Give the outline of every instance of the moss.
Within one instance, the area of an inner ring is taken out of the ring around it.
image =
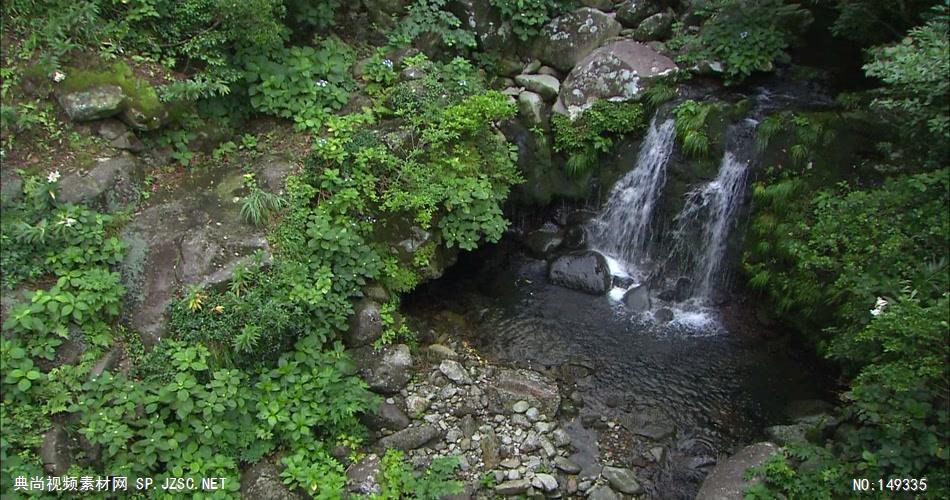
[[[149,120],[161,118],[165,111],[156,91],[147,81],[134,75],[131,68],[125,62],[118,62],[110,68],[103,70],[93,70],[73,68],[66,69],[67,78],[58,85],[67,92],[82,91],[94,87],[104,85],[118,85],[129,99],[129,106],[139,112]]]

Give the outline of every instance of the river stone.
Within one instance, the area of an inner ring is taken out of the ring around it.
[[[603,255],[593,251],[579,251],[560,256],[551,263],[549,268],[548,277],[553,284],[581,291],[595,295],[603,295],[610,289],[612,279],[607,261]]]
[[[242,472],[240,481],[242,497],[266,500],[297,500],[303,497],[292,491],[285,486],[280,475],[280,471],[274,463],[267,459],[263,459]]]
[[[537,473],[533,479],[531,480],[532,486],[543,491],[550,492],[555,491],[558,487],[558,483],[555,477],[546,473]]]
[[[376,302],[370,299],[364,298],[355,304],[353,314],[349,319],[349,328],[343,335],[344,344],[348,347],[360,347],[369,345],[381,337],[383,328],[380,305]]]
[[[602,471],[602,475],[609,483],[612,489],[625,494],[637,494],[642,493],[643,489],[637,480],[635,473],[629,469],[609,466],[605,466]]]
[[[407,451],[419,448],[441,437],[441,431],[436,427],[432,425],[423,425],[416,427],[409,427],[392,434],[381,439],[376,443],[376,447],[382,450],[393,448],[398,449],[403,451]]]
[[[634,312],[644,312],[649,310],[651,305],[649,290],[646,285],[641,284],[629,289],[624,295],[622,300],[626,308]]]
[[[743,477],[747,469],[764,464],[772,454],[779,452],[779,447],[772,443],[762,442],[745,447],[734,455],[718,464],[704,480],[696,498],[707,500],[743,500],[745,489],[760,480],[745,481]]]
[[[672,310],[668,308],[659,308],[654,314],[654,320],[660,323],[667,323],[671,322],[674,318],[674,314]]]
[[[538,36],[533,51],[537,58],[561,71],[567,72],[592,51],[603,44],[606,40],[619,34],[623,27],[610,16],[598,10],[584,7],[554,19],[545,25]]]
[[[384,394],[394,394],[398,392],[408,383],[410,376],[409,370],[412,364],[412,360],[409,347],[403,344],[392,346],[386,346],[377,352],[372,346],[367,346],[349,350],[351,357],[359,368],[359,372],[373,392]]]
[[[351,492],[366,495],[378,494],[382,490],[377,478],[380,471],[380,463],[379,456],[375,454],[370,454],[359,462],[350,466],[346,471],[347,479],[347,490]]]
[[[556,468],[568,474],[573,475],[579,474],[582,470],[580,466],[576,464],[567,458],[558,456],[554,459],[554,463]]]
[[[385,428],[395,431],[401,430],[409,426],[410,420],[408,416],[396,405],[388,402],[382,402],[374,413],[365,413],[360,416],[360,421],[370,429],[378,431]]]
[[[546,258],[562,245],[563,239],[560,231],[555,231],[544,229],[540,229],[530,232],[524,239],[524,243],[531,255],[537,258]]]
[[[69,446],[69,438],[64,428],[58,424],[54,424],[52,428],[45,434],[42,446],[40,450],[40,456],[43,462],[45,471],[54,476],[61,476],[65,474],[72,463],[72,455]]]
[[[661,40],[669,37],[674,20],[674,16],[672,12],[668,11],[654,14],[642,21],[634,30],[633,37],[638,40],[642,41]]]
[[[519,94],[517,103],[520,116],[526,126],[533,128],[542,128],[546,127],[548,116],[548,110],[541,97],[536,93],[529,91],[524,91]]]
[[[625,0],[618,8],[616,12],[616,19],[624,26],[630,28],[637,28],[643,20],[659,11],[659,3],[654,0]]]
[[[494,490],[497,495],[508,496],[518,495],[526,493],[531,486],[530,480],[524,479],[514,479],[512,480],[506,481],[500,484],[496,485]]]
[[[515,82],[529,91],[536,93],[547,102],[552,102],[557,98],[560,88],[560,83],[557,78],[549,75],[527,75],[523,74],[515,77]]]
[[[111,158],[100,158],[89,172],[84,175],[76,173],[68,175],[59,182],[60,188],[59,198],[61,202],[77,204],[83,203],[93,205],[106,211],[115,211],[126,205],[137,202],[140,197],[138,186],[142,173],[141,165],[132,154],[123,153],[119,156]]]
[[[449,359],[441,361],[439,368],[440,372],[445,375],[448,379],[457,384],[471,384],[471,379],[468,373],[463,366],[456,361]]]
[[[536,407],[548,417],[553,419],[560,404],[560,397],[556,383],[535,371],[523,369],[499,369],[496,374],[494,382],[486,388],[494,412],[511,413],[514,405],[520,401],[525,401]]]
[[[593,51],[576,65],[561,85],[558,103],[555,107],[555,111],[562,110],[574,120],[586,109],[598,100],[624,101],[637,98],[651,80],[670,73],[676,70],[676,66],[672,60],[658,53],[646,45],[630,40],[618,40]]]
[[[103,85],[84,90],[66,93],[59,95],[58,101],[71,120],[78,122],[102,119],[117,115],[127,106],[128,100],[120,87],[115,85]]]
[[[620,496],[615,493],[611,488],[605,485],[600,485],[590,489],[587,496],[588,500],[621,500]]]

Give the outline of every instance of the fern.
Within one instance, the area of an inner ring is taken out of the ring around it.
[[[286,201],[281,197],[272,193],[267,192],[259,188],[254,187],[245,199],[240,211],[241,217],[247,222],[256,226],[261,226],[272,213],[278,211],[286,205]]]
[[[593,168],[597,161],[597,151],[592,147],[588,147],[571,154],[565,165],[566,170],[572,175],[581,175]]]
[[[670,85],[660,82],[662,83],[656,83],[645,90],[643,96],[650,107],[655,108],[664,103],[674,98],[676,94],[675,88]]]
[[[678,105],[674,110],[676,121],[675,127],[677,137],[682,144],[685,152],[690,156],[703,157],[709,153],[710,143],[706,130],[706,122],[710,112],[713,108],[713,104],[702,103],[692,100],[687,100]]]

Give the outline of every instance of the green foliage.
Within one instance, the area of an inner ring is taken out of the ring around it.
[[[135,75],[129,65],[124,62],[116,62],[110,67],[98,70],[71,68],[64,68],[65,79],[57,85],[63,92],[79,91],[102,85],[116,85],[122,88],[123,94],[129,98],[129,106],[139,111],[149,118],[157,116],[162,112],[163,106],[155,89],[144,79]]]
[[[462,482],[450,480],[459,463],[457,457],[440,457],[434,459],[428,469],[421,473],[414,473],[404,459],[404,452],[392,449],[386,452],[381,461],[381,473],[379,479],[381,492],[370,497],[374,500],[396,500],[410,498],[421,500],[436,500],[445,496],[459,493],[462,489]]]
[[[445,0],[415,0],[408,7],[406,16],[401,19],[396,29],[389,36],[389,44],[396,47],[410,44],[423,34],[430,34],[436,36],[448,47],[462,49],[476,47],[476,40],[474,34],[463,27],[462,22],[452,13],[446,9],[449,2]]]
[[[640,131],[646,127],[645,111],[642,104],[635,102],[616,102],[601,100],[596,102],[579,117],[573,120],[561,115],[555,115],[552,119],[555,151],[566,153],[570,156],[566,166],[571,174],[580,174],[587,171],[596,164],[598,154],[608,152],[613,145],[613,141],[616,136]]]
[[[265,191],[258,187],[253,174],[244,174],[244,184],[249,193],[244,199],[241,207],[240,214],[243,219],[248,223],[257,226],[262,226],[270,216],[281,209],[286,205],[286,201],[278,195]]]
[[[540,33],[540,29],[550,19],[558,15],[564,9],[564,3],[553,0],[490,0],[491,5],[499,9],[504,19],[511,20],[512,30],[521,41],[526,41]]]
[[[732,83],[741,81],[756,71],[770,71],[775,63],[788,61],[786,50],[793,42],[797,34],[811,23],[811,14],[796,3],[787,4],[781,0],[713,0],[695,12],[703,19],[698,33],[684,31],[680,24],[677,36],[669,44],[672,49],[684,49],[679,62],[690,65],[702,62],[719,62],[728,82]]]
[[[696,157],[704,157],[709,154],[710,142],[707,130],[707,118],[716,105],[690,100],[685,100],[674,108],[676,136],[687,154]]]
[[[835,133],[821,116],[783,111],[764,118],[758,126],[756,140],[759,150],[765,150],[773,139],[782,132],[790,133],[792,138],[790,144],[783,144],[787,150],[793,162],[797,166],[805,165],[806,160],[814,160],[814,153],[821,148],[831,145],[835,138]]]
[[[903,2],[895,2],[887,0],[838,0],[829,3],[838,14],[829,30],[836,36],[846,38],[864,44],[878,44],[899,38],[907,29],[920,23],[922,14],[936,2],[932,0],[914,0]]]

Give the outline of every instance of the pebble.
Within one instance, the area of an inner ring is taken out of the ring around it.
[[[535,422],[541,419],[540,411],[536,407],[531,407],[526,410],[525,415],[531,422]]]
[[[500,464],[501,466],[509,469],[513,469],[518,468],[521,464],[520,460],[516,458],[508,458],[501,461]]]
[[[571,444],[571,438],[567,431],[559,428],[554,431],[552,435],[555,444],[559,447],[565,447]]]
[[[534,487],[548,492],[555,491],[558,487],[558,483],[554,476],[544,473],[537,473],[531,482]]]
[[[577,474],[581,472],[581,467],[567,458],[563,457],[555,457],[554,462],[556,468],[568,474]]]
[[[519,401],[514,404],[512,408],[515,413],[524,413],[529,410],[530,406],[526,401]]]

